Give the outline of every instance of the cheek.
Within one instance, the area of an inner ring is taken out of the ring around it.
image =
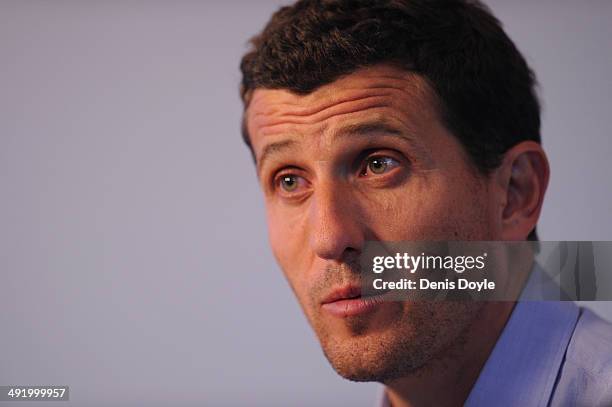
[[[436,216],[439,219],[438,226],[442,235],[446,239],[457,240],[490,240],[489,226],[488,221],[488,198],[486,188],[479,183],[473,180],[458,180],[449,183],[441,194],[433,207],[433,211],[432,216]]]
[[[288,253],[290,250],[285,240],[287,234],[285,230],[285,226],[282,221],[281,223],[275,213],[268,208],[267,211],[267,215],[268,237],[271,249],[276,260],[283,270],[285,269],[285,259],[289,257]]]
[[[300,272],[304,267],[305,257],[303,239],[304,228],[296,218],[268,204],[267,211],[268,239],[274,256],[277,262],[293,287],[297,284],[296,279],[301,273]]]
[[[295,296],[306,315],[309,315],[309,292],[312,281],[309,282],[311,264],[308,249],[304,242],[305,230],[304,226],[294,217],[283,216],[277,212],[268,209],[267,213],[268,235],[270,246],[277,263],[281,269]]]
[[[467,186],[465,182],[459,183],[450,178],[444,178],[442,174],[415,181],[404,187],[389,191],[383,195],[379,195],[375,202],[370,200],[367,223],[372,226],[377,239],[389,241],[414,240],[443,240],[472,239],[476,237],[483,237],[482,226],[483,213],[485,206],[482,202],[482,191]]]

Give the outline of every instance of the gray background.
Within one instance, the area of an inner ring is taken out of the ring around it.
[[[372,405],[378,385],[350,383],[337,377],[327,364],[267,246],[262,200],[247,149],[241,144],[239,130],[238,63],[248,37],[258,30],[280,1],[152,1],[0,1],[0,384],[70,384],[71,405],[87,406],[108,405]],[[542,240],[612,240],[611,142],[609,136],[612,61],[610,52],[612,1],[491,1],[491,6],[539,75],[544,103],[543,138],[554,170],[539,228]],[[611,302],[597,305],[609,318],[612,314]]]

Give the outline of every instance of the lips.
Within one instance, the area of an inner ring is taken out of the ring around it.
[[[360,285],[347,285],[334,290],[322,301],[321,306],[324,311],[336,317],[343,318],[365,314],[374,311],[383,301],[382,296],[362,297]]]

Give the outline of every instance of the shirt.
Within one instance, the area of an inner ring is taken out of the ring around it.
[[[571,301],[527,301],[522,299],[541,279],[541,274],[535,267],[524,290],[468,397],[464,406],[473,407],[504,406],[539,407],[612,407],[612,325],[587,309],[581,308]],[[389,407],[390,403],[383,392],[381,407]]]

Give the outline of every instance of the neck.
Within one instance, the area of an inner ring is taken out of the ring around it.
[[[461,406],[466,400],[508,319],[516,303],[515,302],[486,302],[482,307],[479,314],[458,341],[453,341],[453,345],[445,350],[433,360],[409,376],[394,380],[385,384],[387,397],[393,407],[434,406]]]

